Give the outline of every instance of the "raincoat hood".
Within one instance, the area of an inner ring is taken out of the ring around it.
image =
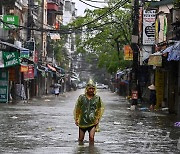
[[[85,90],[85,95],[87,93],[87,89],[89,88],[93,88],[91,87],[95,88],[94,94],[96,94],[97,90],[96,86],[92,79],[90,79],[86,85]]]

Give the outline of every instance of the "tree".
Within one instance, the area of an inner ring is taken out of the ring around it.
[[[70,61],[67,49],[65,48],[65,44],[67,41],[67,34],[63,34],[62,36],[61,34],[61,39],[59,40],[54,41],[53,46],[54,44],[54,56],[56,60],[59,64],[59,65],[65,69],[69,70],[68,69],[69,65],[69,61]],[[62,26],[62,29],[67,29],[67,26]]]
[[[94,63],[93,59],[98,59],[97,63],[98,67],[102,68],[106,68],[109,73],[115,73],[118,69],[122,69],[130,66],[131,62],[123,60],[123,46],[130,43],[131,25],[131,10],[128,2],[121,3],[116,0],[109,2],[108,6],[102,9],[90,10],[86,10],[86,16],[77,18],[70,26],[73,27],[75,32],[82,31],[76,39],[77,47],[77,53],[84,53],[88,54],[88,61]]]

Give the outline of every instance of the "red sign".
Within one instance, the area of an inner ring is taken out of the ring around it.
[[[28,66],[28,71],[26,72],[24,72],[24,77],[25,81],[27,79],[34,79],[34,67],[31,65]]]
[[[138,91],[132,91],[132,99],[138,99]]]
[[[36,49],[34,52],[34,62],[37,63],[38,61],[38,53]]]

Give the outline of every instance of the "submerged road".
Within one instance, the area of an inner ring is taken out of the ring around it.
[[[98,95],[100,95],[105,105],[105,111],[100,123],[100,132],[97,132],[95,136],[95,146],[89,145],[88,138],[88,134],[86,134],[84,145],[79,145],[77,140],[78,138],[78,127],[74,124],[73,113],[74,106],[78,96],[85,91],[82,89],[79,90],[66,93],[58,97],[52,96],[45,96],[40,99],[34,99],[27,103],[21,102],[17,104],[0,104],[0,153],[3,154],[75,154],[89,154],[87,153],[96,154],[100,154],[123,153],[127,154],[131,153],[154,154],[176,154],[180,153],[180,127],[175,127],[174,124],[178,120],[176,116],[158,112],[151,112],[142,110],[132,111],[129,110],[129,103],[122,97],[107,90],[98,90]]]

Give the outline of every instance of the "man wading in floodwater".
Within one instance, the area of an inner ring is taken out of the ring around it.
[[[99,122],[104,110],[104,106],[100,96],[96,95],[96,87],[92,80],[89,80],[88,84],[86,86],[85,90],[85,94],[81,94],[79,97],[75,106],[74,113],[75,124],[79,127],[79,143],[83,143],[86,131],[90,132],[89,133],[89,141],[90,143],[94,143],[94,140],[95,132],[99,123]]]

